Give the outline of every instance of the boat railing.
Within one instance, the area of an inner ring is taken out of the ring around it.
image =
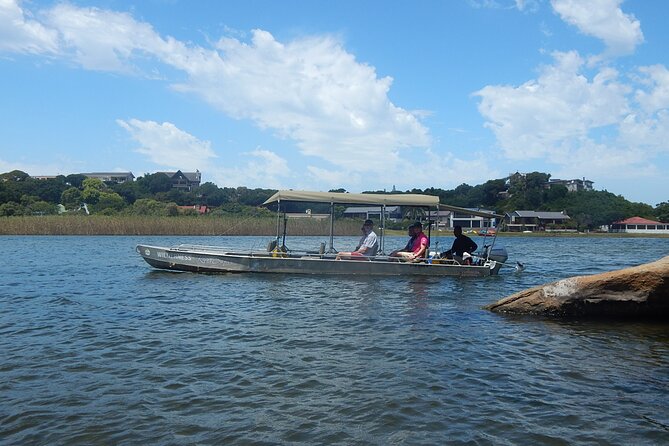
[[[188,244],[178,244],[180,245],[173,246],[171,250],[182,251],[205,251],[221,253],[239,252],[243,251],[238,248],[233,247],[217,246],[206,245]],[[248,250],[242,250],[246,253],[258,253],[263,252],[267,253],[267,250],[257,249],[252,249]]]

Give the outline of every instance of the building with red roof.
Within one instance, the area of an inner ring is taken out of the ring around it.
[[[669,224],[655,221],[636,216],[623,220],[615,222],[611,225],[610,232],[621,233],[633,233],[656,234],[669,234]]]

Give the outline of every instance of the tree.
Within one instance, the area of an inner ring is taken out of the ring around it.
[[[98,196],[97,202],[94,206],[94,210],[97,212],[104,210],[120,211],[125,205],[125,202],[121,196],[114,192],[109,192],[101,191]]]
[[[1,174],[0,175],[0,181],[12,181],[16,182],[20,181],[24,181],[30,177],[29,174],[19,170],[13,170],[13,171]]]
[[[0,216],[17,216],[24,215],[24,209],[19,203],[13,202],[8,202],[0,205]]]
[[[81,205],[82,201],[82,193],[78,188],[74,187],[70,187],[64,191],[61,195],[60,203],[67,209],[76,209]]]
[[[553,184],[550,188],[545,191],[544,196],[544,202],[550,202],[562,199],[568,195],[568,190],[565,185],[559,184]]]
[[[155,194],[159,192],[168,192],[172,187],[172,183],[170,178],[166,174],[162,173],[155,173],[153,174],[145,174],[143,177],[139,177],[136,181],[141,188],[152,194]]]
[[[14,188],[12,183],[0,180],[0,203],[6,203],[12,201],[17,202],[20,200],[21,194]]]
[[[207,182],[201,185],[196,189],[195,193],[200,198],[201,204],[205,204],[209,206],[219,206],[227,202],[229,202],[230,198],[229,194],[223,189],[221,189],[213,183]]]
[[[669,202],[662,202],[656,205],[655,214],[659,221],[665,223],[669,223]]]
[[[176,215],[177,213],[177,208],[175,203],[166,203],[151,199],[142,198],[135,201],[135,202],[130,209],[130,213],[136,215],[151,215],[155,216]]]
[[[84,190],[88,188],[96,189],[100,191],[102,190],[106,187],[103,181],[97,178],[87,178],[82,182],[82,186]]]
[[[84,190],[82,193],[82,197],[83,201],[90,204],[94,204],[97,203],[100,197],[100,190],[96,189],[97,188],[87,187],[89,188],[84,188]]]
[[[61,195],[67,187],[61,176],[60,178],[40,180],[30,179],[23,182],[21,186],[25,194],[29,193],[38,197],[42,200],[50,203],[57,204],[60,199]]]
[[[96,204],[100,198],[101,192],[103,190],[107,187],[105,185],[100,179],[94,178],[88,178],[82,182],[83,189],[82,196],[83,201],[90,204]]]
[[[485,183],[481,186],[482,196],[482,200],[481,204],[485,206],[494,207],[499,200],[499,193],[506,190],[506,183],[504,179],[499,179],[495,180],[490,180]]]
[[[87,178],[85,175],[79,174],[70,174],[65,177],[65,183],[73,187],[77,188],[81,188],[82,186],[83,181]]]
[[[35,201],[26,207],[26,214],[37,215],[51,215],[57,213],[57,205],[43,201]]]
[[[127,181],[119,184],[115,184],[111,187],[113,191],[122,197],[127,204],[133,204],[137,198],[141,195],[141,192],[138,190],[139,188],[136,182],[132,181]]]

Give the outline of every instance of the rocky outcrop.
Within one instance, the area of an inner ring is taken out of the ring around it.
[[[575,317],[648,318],[669,321],[669,256],[655,262],[612,272],[568,278],[522,291],[502,299],[484,308],[494,312],[516,314],[527,314],[566,318]]]

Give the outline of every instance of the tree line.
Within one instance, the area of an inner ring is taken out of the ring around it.
[[[218,187],[215,183],[207,182],[190,191],[173,188],[169,177],[161,173],[146,174],[133,181],[121,183],[105,183],[98,179],[76,174],[46,179],[35,179],[20,170],[0,174],[0,216],[55,214],[64,210],[70,213],[88,213],[108,215],[153,215],[170,216],[184,214],[197,214],[196,209],[184,210],[178,206],[204,205],[215,209],[210,215],[234,214],[253,215],[271,215],[270,210],[258,207],[277,190],[270,189],[237,187]],[[604,191],[587,191],[569,192],[565,186],[557,184],[546,187],[551,174],[538,172],[515,174],[507,178],[489,180],[475,187],[464,183],[451,190],[434,188],[406,190],[402,193],[419,193],[439,196],[441,202],[462,207],[491,209],[500,214],[516,210],[563,211],[572,218],[568,226],[580,229],[591,229],[633,216],[669,222],[669,202],[659,203],[654,207],[644,203],[629,202],[623,196]],[[289,212],[303,212],[308,206],[315,213],[328,212],[327,206],[294,204]],[[338,213],[343,213],[344,207],[337,207]],[[367,191],[371,193],[387,193],[384,191]],[[346,192],[343,188],[332,191]]]

